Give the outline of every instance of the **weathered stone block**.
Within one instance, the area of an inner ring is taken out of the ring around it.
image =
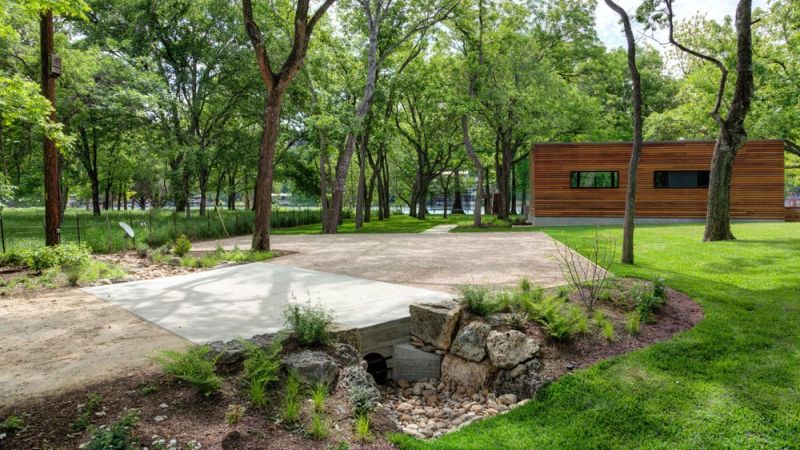
[[[396,380],[406,380],[413,381],[422,379],[439,378],[440,374],[442,359],[442,355],[423,351],[409,344],[400,344],[393,347],[393,358],[390,360],[393,368],[393,378]]]
[[[450,352],[455,355],[476,362],[482,361],[486,355],[486,338],[491,329],[490,325],[480,322],[473,322],[459,330],[451,345]]]
[[[541,374],[541,362],[537,359],[532,359],[511,369],[499,371],[493,383],[493,390],[498,393],[508,394],[512,394],[517,397],[512,401],[508,402],[504,401],[509,398],[503,395],[498,397],[498,401],[509,406],[517,401],[516,398],[524,399],[532,397],[539,388],[545,383],[545,379]]]
[[[297,353],[290,354],[284,358],[283,363],[288,371],[296,372],[301,381],[311,386],[321,383],[332,388],[335,385],[339,370],[339,366],[332,356],[320,351],[303,350]]]
[[[539,351],[539,345],[533,340],[520,331],[511,330],[504,332],[492,331],[487,338],[487,348],[492,364],[497,367],[502,368],[511,368],[536,356]]]
[[[444,357],[441,367],[441,380],[445,385],[446,389],[453,391],[460,387],[464,389],[468,392],[476,392],[488,386],[494,370],[488,359],[480,363],[467,360],[452,354],[447,354]]]
[[[458,302],[452,301],[437,303],[413,304],[410,307],[410,331],[412,335],[433,346],[441,350],[449,350],[453,335],[458,322],[462,306]]]

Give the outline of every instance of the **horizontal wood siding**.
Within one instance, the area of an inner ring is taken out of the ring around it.
[[[785,221],[790,222],[800,222],[800,208],[786,208],[785,211]]]
[[[531,153],[531,213],[538,217],[623,217],[624,211],[631,143],[587,143],[583,144],[535,144]],[[653,179],[654,171],[687,170],[709,170],[714,142],[682,141],[645,143],[637,173],[638,177],[636,216],[651,218],[705,218],[707,189],[655,189]],[[785,216],[784,205],[784,142],[775,140],[750,141],[738,152],[734,166],[732,182],[732,218],[783,220]],[[570,188],[570,171],[619,171],[619,188]]]

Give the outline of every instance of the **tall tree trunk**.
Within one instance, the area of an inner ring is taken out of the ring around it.
[[[674,37],[674,17],[671,0],[665,0],[669,30],[669,41],[682,51],[711,63],[719,69],[721,75],[714,107],[710,114],[719,125],[719,132],[711,162],[705,227],[703,241],[731,240],[735,238],[730,228],[730,186],[734,161],[737,153],[747,140],[747,134],[744,126],[745,120],[750,108],[754,90],[752,51],[752,7],[751,0],[740,0],[737,5],[735,19],[737,38],[737,48],[736,77],[734,92],[725,119],[720,114],[727,81],[728,70],[722,61],[689,48],[677,42]]]
[[[60,200],[59,185],[58,152],[54,140],[45,135],[43,146],[45,206],[45,241],[47,246],[54,246],[60,244]],[[40,21],[41,85],[42,95],[52,104],[52,109],[49,115],[50,121],[55,123],[56,119],[55,110],[55,78],[50,71],[50,57],[53,53],[53,16],[52,11],[47,11],[41,14]]]
[[[462,195],[461,185],[460,178],[460,171],[456,169],[455,174],[455,178],[454,199],[451,214],[464,214]]]
[[[488,215],[491,214],[492,206],[491,201],[492,203],[492,194],[490,190],[489,177],[489,169],[485,167],[484,172],[485,188],[484,211],[484,213]]]
[[[268,98],[263,116],[263,129],[260,150],[260,156],[254,196],[255,212],[255,220],[252,246],[253,250],[270,250],[269,232],[272,204],[273,174],[273,163],[280,122],[280,111],[282,102],[283,92],[277,89],[273,89]]]
[[[229,171],[228,176],[228,184],[227,197],[228,195],[227,205],[229,210],[236,210],[236,200],[237,196],[236,187],[236,169],[235,167]]]
[[[638,166],[643,146],[642,126],[642,98],[640,77],[636,60],[636,45],[629,17],[624,9],[611,0],[605,0],[606,4],[620,16],[623,25],[627,43],[627,59],[632,85],[632,102],[633,142],[628,171],[628,180],[626,192],[626,201],[623,228],[622,263],[634,264],[634,239],[637,175]]]

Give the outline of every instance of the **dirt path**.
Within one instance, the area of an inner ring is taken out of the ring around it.
[[[104,301],[76,289],[60,289],[22,297],[0,297],[0,393],[0,409],[21,400],[71,389],[95,382],[138,373],[152,369],[155,365],[149,358],[157,349],[180,348],[189,345],[187,341]]]

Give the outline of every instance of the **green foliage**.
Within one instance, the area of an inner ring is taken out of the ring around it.
[[[89,450],[135,450],[140,448],[137,441],[132,434],[133,429],[139,419],[136,412],[130,411],[123,416],[120,420],[114,423],[109,428],[99,428],[94,430],[90,440],[83,448]]]
[[[580,308],[574,305],[568,304],[557,297],[549,297],[537,302],[528,302],[527,310],[531,318],[536,321],[548,332],[550,336],[558,340],[566,340],[571,338],[578,334],[584,333],[586,328],[586,316]]]
[[[595,326],[599,329],[604,337],[608,341],[615,341],[615,331],[613,323],[602,311],[596,310],[593,315],[593,322]]]
[[[333,313],[322,305],[313,305],[309,303],[305,305],[291,304],[287,305],[283,312],[286,323],[300,343],[304,345],[321,345],[327,343],[330,339],[330,330],[333,320]]]
[[[640,313],[637,311],[632,311],[626,315],[625,330],[630,334],[634,336],[640,334],[641,317]]]
[[[653,296],[658,299],[666,301],[667,295],[667,289],[665,284],[664,279],[660,277],[653,282]]]
[[[297,374],[293,372],[290,372],[287,378],[286,385],[286,391],[284,399],[284,403],[281,412],[281,417],[284,422],[290,424],[294,423],[298,420],[300,413],[300,389],[301,383]]]
[[[354,415],[367,414],[373,411],[377,407],[380,397],[376,395],[374,390],[363,387],[355,387],[350,390],[349,397],[349,401],[352,407]]]
[[[229,404],[226,412],[225,419],[225,423],[230,426],[235,426],[239,424],[242,420],[246,412],[246,408],[244,405],[236,404]]]
[[[96,411],[102,401],[102,397],[98,394],[95,393],[90,395],[80,410],[80,413],[77,419],[72,423],[70,427],[72,431],[78,432],[86,430],[90,425]]]
[[[328,393],[327,386],[319,382],[314,388],[311,395],[311,398],[314,412],[319,413],[323,413],[325,408],[325,403],[328,397]]]
[[[208,397],[218,392],[222,385],[222,380],[215,372],[214,367],[215,363],[206,359],[210,348],[206,345],[191,348],[183,352],[172,350],[163,350],[155,359],[162,367],[164,371],[180,380],[185,381],[193,385],[199,392]]]
[[[530,280],[526,278],[522,278],[524,279],[521,279],[519,285],[519,289],[524,292],[527,292],[531,290],[532,286]]]
[[[21,417],[14,415],[8,415],[0,424],[0,430],[10,432],[18,431],[25,428],[25,421]]]
[[[67,243],[52,247],[32,245],[28,245],[0,255],[0,265],[20,265],[28,268],[31,270],[38,272],[51,268],[60,268],[70,270],[79,270],[88,265],[91,259],[91,252],[87,245]]]
[[[280,370],[282,366],[280,355],[282,348],[282,336],[278,336],[272,340],[269,348],[263,349],[257,345],[251,342],[243,340],[240,341],[246,350],[246,357],[243,364],[244,371],[244,375],[248,388],[248,394],[251,404],[257,408],[264,408],[267,403],[267,390],[270,384],[278,380]]]
[[[647,323],[653,323],[655,320],[655,313],[665,304],[665,299],[655,295],[655,288],[651,289],[641,286],[636,286],[630,293],[641,319]],[[664,295],[663,287],[658,290]]]
[[[357,440],[363,443],[369,443],[373,438],[371,431],[371,424],[370,420],[369,415],[365,413],[362,413],[355,416],[355,436]]]
[[[186,235],[180,234],[176,239],[174,245],[172,249],[173,253],[179,257],[185,256],[191,249],[191,243]]]
[[[324,415],[320,413],[314,412],[312,414],[310,423],[308,429],[308,434],[312,439],[321,440],[326,438],[330,435],[330,431],[328,423]]]
[[[461,288],[461,301],[465,303],[471,313],[481,316],[487,316],[495,311],[496,303],[491,291],[487,288],[471,286],[466,286]]]

